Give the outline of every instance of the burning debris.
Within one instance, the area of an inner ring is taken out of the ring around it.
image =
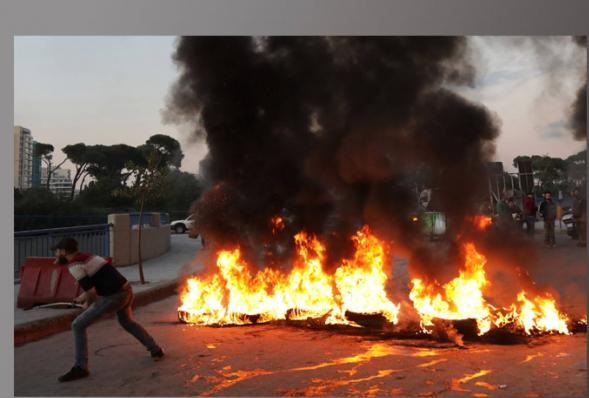
[[[208,279],[189,278],[181,298],[182,304],[178,310],[180,319],[186,322],[204,325],[241,325],[284,320],[293,321],[311,319],[322,325],[342,325],[394,331],[399,335],[430,335],[438,340],[451,341],[463,347],[463,338],[510,342],[525,341],[526,336],[546,334],[567,334],[580,330],[583,320],[574,322],[557,308],[556,300],[548,294],[534,295],[522,290],[509,308],[496,308],[485,300],[485,292],[491,284],[486,277],[485,268],[487,261],[471,242],[464,244],[464,265],[456,278],[443,285],[414,278],[409,296],[415,310],[419,315],[419,329],[409,322],[400,329],[400,306],[391,301],[387,292],[387,276],[384,269],[391,257],[390,248],[364,225],[353,237],[355,253],[331,273],[325,272],[325,246],[314,236],[301,232],[295,236],[297,252],[292,269],[288,274],[268,267],[252,275],[250,266],[241,259],[239,249],[219,251],[217,259],[217,273]]]
[[[399,307],[388,299],[385,290],[387,276],[383,269],[386,259],[384,242],[377,239],[366,226],[353,237],[356,249],[354,257],[344,261],[331,276],[325,272],[325,248],[316,238],[303,233],[296,234],[297,254],[292,271],[287,274],[267,267],[253,275],[250,266],[241,258],[239,249],[219,252],[217,260],[218,272],[209,280],[189,279],[179,310],[183,319],[192,323],[207,324],[246,324],[288,319],[294,320],[325,317],[325,324],[356,324],[348,319],[368,314],[386,318],[387,322],[396,323]]]

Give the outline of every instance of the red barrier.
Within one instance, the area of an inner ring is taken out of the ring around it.
[[[75,279],[69,272],[67,266],[55,264],[55,257],[26,257],[25,261],[20,270],[20,287],[17,302],[17,307],[27,309],[37,305],[58,302],[70,302],[76,297],[81,294],[82,290]]]

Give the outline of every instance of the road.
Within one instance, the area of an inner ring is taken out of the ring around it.
[[[326,330],[316,330],[279,324],[216,328],[186,325],[177,321],[178,296],[174,296],[136,310],[136,317],[154,336],[168,354],[162,362],[153,362],[146,351],[112,319],[104,320],[89,328],[91,376],[87,379],[61,384],[56,378],[71,367],[73,358],[73,344],[71,332],[65,332],[15,349],[15,394],[29,396],[176,396],[199,395],[241,396],[284,395],[408,395],[415,396],[454,395],[475,396],[583,396],[587,395],[586,334],[535,338],[529,344],[503,345],[468,343],[466,349],[427,340],[402,340]],[[538,264],[530,271],[540,282],[559,281],[556,287],[565,303],[578,309],[583,303],[574,302],[585,296],[585,279],[584,250],[563,243],[555,248],[539,248]]]
[[[55,378],[71,366],[73,351],[71,334],[66,332],[15,349],[15,394],[29,396],[119,396],[254,395],[443,395],[518,395],[525,396],[556,395],[579,396],[586,395],[586,334],[539,338],[529,345],[511,345],[469,344],[463,349],[429,341],[386,339],[275,325],[215,328],[186,325],[176,322],[177,296],[138,309],[136,318],[149,329],[168,353],[164,361],[154,362],[139,344],[121,330],[113,319],[104,320],[89,329],[91,377],[62,385]]]

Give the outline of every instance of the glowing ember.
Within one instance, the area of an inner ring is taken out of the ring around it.
[[[283,218],[279,216],[275,216],[271,218],[272,231],[273,235],[274,235],[279,232],[285,228],[285,223]]]

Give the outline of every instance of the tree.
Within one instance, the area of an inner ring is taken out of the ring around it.
[[[165,176],[166,184],[166,189],[164,193],[163,201],[162,205],[166,207],[170,213],[174,211],[181,211],[185,214],[190,208],[193,202],[199,198],[202,192],[202,184],[196,175],[178,170],[172,170]]]
[[[184,157],[181,147],[178,141],[167,135],[161,134],[157,134],[152,136],[145,142],[155,150],[159,152],[160,160],[162,162],[162,166],[172,167],[179,168]]]
[[[543,156],[534,155],[532,156],[519,156],[513,159],[513,165],[517,168],[518,160],[526,160],[531,161],[534,177],[538,182],[538,184],[542,190],[551,190],[558,191],[566,188],[567,184],[566,163],[563,159],[550,157],[545,155]]]
[[[174,139],[168,136],[159,134],[150,137],[145,144],[137,148],[141,156],[131,160],[125,164],[125,168],[130,174],[132,181],[131,186],[127,189],[123,188],[123,191],[128,191],[135,199],[139,206],[138,251],[138,264],[140,280],[141,285],[145,283],[142,259],[142,244],[143,216],[146,200],[150,198],[162,197],[166,189],[166,175],[170,172],[170,168],[179,168],[183,155],[178,142]]]
[[[82,143],[72,145],[68,145],[62,148],[62,152],[66,154],[67,158],[75,167],[75,171],[72,183],[70,198],[70,200],[73,200],[77,183],[82,178],[83,183],[85,176],[89,173],[88,169],[89,161],[89,152],[91,148]]]
[[[586,149],[574,155],[572,155],[565,159],[566,165],[567,174],[568,178],[572,181],[575,186],[584,186],[586,183]]]
[[[127,185],[127,182],[133,173],[125,167],[128,162],[141,163],[144,156],[138,148],[123,144],[117,144],[108,146],[102,145],[87,146],[86,149],[85,159],[87,163],[80,185],[84,186],[85,179],[89,176],[94,179],[80,195],[82,201],[91,204],[110,207],[125,206],[130,204],[131,197],[128,195],[121,195]]]
[[[87,168],[90,175],[98,180],[103,179],[109,179],[118,180],[120,185],[124,185],[130,174],[124,170],[127,163],[131,161],[134,162],[140,162],[143,155],[139,149],[125,144],[117,144],[108,146],[102,145],[97,145],[93,146],[88,154],[88,164]]]
[[[46,166],[47,174],[46,189],[50,191],[50,182],[52,174],[67,160],[67,158],[54,167],[52,167],[53,153],[54,149],[53,145],[49,144],[41,143],[36,143],[34,151],[34,155],[40,157],[42,161]]]

